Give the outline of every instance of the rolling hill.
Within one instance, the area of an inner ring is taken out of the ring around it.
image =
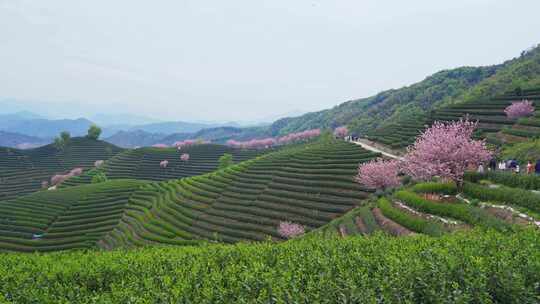
[[[68,171],[76,167],[81,167],[87,169],[93,167],[96,160],[104,160],[113,156],[122,151],[122,149],[108,143],[101,141],[92,140],[85,138],[72,138],[69,143],[63,150],[59,150],[51,144],[38,148],[26,150],[22,150],[10,148],[0,148],[0,200],[9,199],[39,190],[42,186],[42,182],[50,180],[51,176]]]
[[[233,155],[233,162],[238,163],[258,156],[267,153],[272,150],[250,150],[236,149],[221,145],[213,144],[201,144],[183,148],[180,151],[175,148],[158,148],[150,147],[124,151],[109,159],[98,171],[103,173],[110,179],[133,179],[153,181],[161,181],[204,174],[218,169],[218,161],[220,157],[227,153]],[[64,183],[63,186],[72,186],[91,182],[92,175],[96,173],[97,169],[78,177],[74,177]],[[190,155],[189,161],[181,161],[180,156],[185,153]],[[160,167],[160,161],[168,161],[168,165],[165,169]]]
[[[350,143],[326,139],[314,143],[292,146],[248,160],[222,170],[187,178],[155,182],[119,179],[96,184],[73,186],[53,191],[43,191],[15,199],[0,201],[1,220],[4,224],[0,230],[0,246],[2,250],[38,251],[97,246],[107,249],[128,246],[138,246],[148,244],[173,244],[182,245],[218,241],[222,242],[259,241],[269,238],[282,239],[276,230],[280,221],[292,221],[301,223],[311,230],[321,226],[362,203],[370,193],[353,181],[358,163],[378,156]],[[138,176],[157,179],[166,177],[155,173],[160,164],[149,167],[140,166]],[[107,170],[117,169],[118,178],[126,176],[126,172],[113,164],[115,159],[120,159],[123,153],[109,161]],[[209,149],[203,145],[198,149]]]

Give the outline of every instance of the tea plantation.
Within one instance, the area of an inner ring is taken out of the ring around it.
[[[0,200],[10,199],[19,196],[37,191],[41,188],[43,181],[49,181],[53,175],[65,172],[77,167],[79,167],[87,169],[93,167],[96,160],[105,160],[121,152],[122,149],[108,143],[101,141],[84,138],[72,138],[66,146],[62,149],[57,149],[53,144],[38,148],[29,150],[21,150],[10,148],[0,148]]]
[[[488,142],[493,144],[500,145],[504,143],[510,143],[521,142],[533,137],[540,137],[540,114],[536,114],[532,117],[519,119],[508,119],[503,110],[514,101],[520,101],[526,99],[538,104],[540,97],[540,89],[531,89],[529,90],[523,90],[518,96],[514,93],[507,93],[491,99],[481,100],[453,105],[434,110],[426,115],[420,115],[416,117],[398,122],[394,122],[367,133],[366,137],[371,140],[384,144],[396,149],[404,148],[413,143],[416,137],[425,129],[425,125],[429,125],[435,121],[455,121],[465,117],[479,122],[478,128],[476,132],[476,137],[483,138],[487,138]]]
[[[258,150],[234,149],[223,145],[211,144],[202,144],[188,147],[178,150],[175,148],[155,148],[151,147],[128,150],[118,154],[106,162],[100,170],[106,175],[108,179],[136,179],[152,181],[161,181],[204,174],[218,169],[218,161],[220,157],[227,153],[233,155],[233,162],[236,163],[250,159],[273,150]],[[92,172],[83,176],[72,178],[66,182],[64,186],[72,186],[89,183],[91,182]],[[185,153],[190,155],[189,161],[181,161],[180,156]],[[169,165],[165,168],[160,167],[160,161],[167,161]]]
[[[379,155],[364,150],[355,145],[341,141],[325,139],[313,143],[293,146],[248,160],[215,172],[193,177],[159,182],[145,182],[133,179],[114,179],[101,183],[68,187],[53,191],[44,191],[12,200],[0,201],[2,227],[0,248],[4,250],[30,251],[55,250],[96,246],[108,249],[119,247],[153,244],[165,244],[188,245],[211,241],[231,243],[242,241],[263,241],[267,239],[281,239],[276,228],[282,220],[303,224],[309,230],[319,227],[359,205],[370,193],[353,181],[358,164]],[[149,171],[148,176],[159,177],[159,171]],[[153,163],[159,170],[166,170],[170,168],[161,168]],[[161,157],[169,151],[162,151]]]
[[[0,254],[0,301],[10,303],[538,303],[540,299],[540,233],[527,229],[511,235],[493,231],[474,230],[467,233],[459,233],[436,238],[421,236],[405,238],[390,238],[381,234],[365,238],[302,239],[280,244],[270,243],[204,246],[200,247],[155,247],[129,251],[119,250],[107,252],[80,251],[35,255]]]

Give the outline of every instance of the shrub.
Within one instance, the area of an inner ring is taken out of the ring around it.
[[[540,189],[540,176],[532,174],[528,175],[519,174],[515,174],[510,172],[489,171],[483,174],[475,172],[467,172],[465,175],[465,180],[470,182],[477,183],[484,179],[486,179],[495,183],[505,185],[510,187],[527,189],[531,190],[535,190]]]
[[[288,222],[280,222],[278,229],[278,232],[282,237],[290,239],[301,235],[305,233],[305,229],[302,225],[294,223]]]
[[[376,189],[382,189],[398,187],[401,183],[398,174],[398,162],[394,160],[390,160],[386,161],[381,159],[377,159],[359,165],[358,169],[358,173],[355,180],[364,186]]]
[[[233,157],[231,154],[227,153],[226,153],[220,157],[218,161],[219,163],[218,169],[223,169],[233,165]]]
[[[478,199],[486,201],[492,201],[507,204],[511,204],[521,206],[536,212],[540,212],[540,195],[531,192],[527,190],[518,189],[501,186],[498,188],[489,188],[466,182],[463,189],[465,194]]]
[[[98,172],[92,176],[91,183],[94,184],[99,183],[106,182],[108,179],[105,173],[103,172]]]
[[[510,106],[506,107],[504,111],[508,118],[513,119],[529,116],[534,112],[534,107],[531,101],[525,100],[517,102],[513,102]]]
[[[395,197],[403,201],[408,205],[422,212],[448,217],[463,221],[470,224],[494,228],[503,231],[510,230],[511,226],[493,217],[482,210],[466,204],[458,203],[437,203],[424,199],[416,194],[408,191],[400,191],[395,194]]]
[[[119,250],[98,252],[86,250],[49,254],[1,254],[0,273],[0,293],[4,302],[19,303],[535,303],[538,298],[538,283],[540,279],[540,234],[531,230],[513,234],[474,230],[470,233],[458,233],[435,238],[421,236],[413,238],[392,238],[381,235],[366,238],[302,239],[277,245],[271,243],[205,246],[201,247],[150,247],[131,251]]]
[[[409,229],[409,230],[434,236],[441,236],[444,232],[443,226],[433,221],[428,220],[408,214],[392,206],[392,204],[385,198],[381,198],[378,203],[381,210],[384,215],[395,222]]]
[[[455,183],[448,183],[430,182],[427,182],[423,183],[419,183],[415,185],[410,189],[413,191],[419,193],[441,193],[449,195],[455,195],[457,192],[457,187]]]
[[[94,140],[97,140],[101,134],[102,132],[101,128],[94,124],[90,126],[87,133],[87,138]]]

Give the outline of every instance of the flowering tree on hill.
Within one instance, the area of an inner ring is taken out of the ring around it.
[[[184,161],[188,161],[190,159],[190,155],[187,153],[183,153],[180,157],[181,160]]]
[[[377,159],[359,165],[358,174],[355,178],[357,182],[367,187],[375,189],[382,189],[398,187],[401,183],[401,182],[398,176],[399,168],[399,163],[395,160],[389,160]]]
[[[504,111],[506,114],[508,118],[513,119],[524,117],[531,115],[534,111],[535,109],[532,102],[527,100],[522,100],[524,101],[514,102],[510,106],[506,107]]]
[[[347,127],[346,126],[342,126],[337,128],[334,130],[334,136],[341,138],[346,137],[349,131]]]
[[[164,160],[160,162],[160,167],[163,168],[167,168],[169,162],[167,161],[169,160]]]
[[[168,148],[168,145],[159,143],[157,144],[152,145],[152,147],[157,148]]]
[[[278,229],[278,233],[283,237],[290,239],[301,235],[305,233],[305,229],[302,225],[290,222],[284,221],[286,222],[280,222]]]
[[[307,140],[319,136],[321,133],[320,129],[313,129],[311,130],[303,131],[301,132],[291,133],[282,137],[276,138],[272,137],[260,139],[253,139],[246,141],[239,141],[231,139],[226,142],[226,145],[236,148],[251,149],[262,149],[269,148],[277,144],[288,144],[293,142]]]
[[[429,180],[436,176],[456,182],[456,184],[461,185],[465,171],[470,166],[477,166],[491,159],[492,153],[486,148],[485,141],[481,140],[473,140],[472,135],[478,123],[465,120],[449,123],[436,122],[422,134],[417,139],[413,146],[409,147],[402,163],[402,170],[416,180]]]

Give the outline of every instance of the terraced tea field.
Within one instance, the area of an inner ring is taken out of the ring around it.
[[[428,125],[436,121],[456,121],[467,116],[472,120],[477,120],[479,123],[475,136],[479,138],[487,138],[488,142],[499,145],[503,143],[507,143],[520,142],[535,137],[540,137],[540,113],[532,117],[517,120],[507,118],[504,109],[515,101],[520,101],[527,98],[538,106],[540,98],[540,89],[533,90],[523,90],[522,94],[518,96],[510,93],[488,100],[479,100],[473,102],[453,105],[435,110],[424,117],[419,117],[401,122],[397,122],[377,129],[367,134],[366,138],[389,146],[393,148],[403,148],[413,143],[416,136],[424,130],[426,124]]]
[[[101,141],[91,140],[84,138],[72,138],[69,144],[61,151],[51,145],[29,150],[19,150],[11,148],[0,148],[0,200],[5,200],[37,191],[41,188],[41,182],[50,180],[52,175],[68,171],[76,167],[89,168],[93,167],[95,161],[107,159],[119,153],[122,149],[108,143]]]
[[[218,159],[226,153],[233,155],[233,163],[238,163],[272,151],[273,150],[257,150],[235,149],[223,145],[211,144],[202,144],[184,148],[181,151],[174,148],[143,148],[125,151],[108,160],[104,165],[102,170],[109,179],[135,179],[153,181],[162,181],[204,174],[218,169]],[[64,184],[67,186],[73,186],[83,184],[91,183],[91,174],[87,174],[82,176],[70,179]],[[183,161],[179,158],[184,152],[190,155],[189,161]],[[169,165],[165,168],[160,167],[160,161],[167,161]]]
[[[95,246],[106,248],[160,244],[193,245],[201,242],[214,241],[230,243],[242,241],[261,241],[269,238],[282,239],[276,228],[282,220],[303,224],[308,231],[321,226],[361,204],[370,193],[353,181],[358,164],[379,155],[364,150],[357,146],[342,141],[324,140],[315,143],[290,147],[252,159],[224,169],[203,175],[160,182],[146,182],[120,179],[96,184],[69,187],[54,191],[44,191],[14,200],[0,202],[0,209],[10,210],[0,217],[5,224],[0,232],[2,250],[49,250]],[[36,225],[29,220],[31,209],[36,216]]]
[[[140,181],[128,180],[119,180],[105,183],[95,184],[54,191],[42,191],[13,200],[5,201],[0,201],[0,250],[21,251],[46,251],[93,247],[98,240],[117,225],[132,192],[144,183]]]
[[[361,207],[357,208],[313,232],[314,235],[334,236],[367,235],[380,231],[396,236],[405,236],[417,234],[424,234],[432,236],[439,236],[457,231],[465,231],[477,226],[502,231],[511,231],[521,227],[533,227],[540,228],[540,194],[532,191],[540,189],[540,177],[530,176],[517,177],[510,173],[492,173],[483,176],[471,173],[460,194],[454,184],[421,183],[397,192],[393,195],[374,200]]]

